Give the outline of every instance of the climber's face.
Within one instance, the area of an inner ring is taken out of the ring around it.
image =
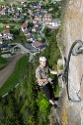
[[[46,65],[46,61],[40,61],[40,65],[43,67],[47,66]]]

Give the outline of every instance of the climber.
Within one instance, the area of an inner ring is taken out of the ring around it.
[[[55,100],[54,93],[52,87],[52,80],[49,76],[50,72],[52,74],[57,74],[57,71],[53,71],[47,66],[47,62],[45,61],[47,61],[46,57],[43,57],[43,56],[39,58],[39,63],[41,64],[37,67],[36,72],[36,76],[38,84],[42,89],[46,95],[47,98],[52,106],[57,107],[57,105],[55,103],[54,98]]]

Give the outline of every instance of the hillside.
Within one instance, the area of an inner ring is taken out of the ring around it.
[[[48,118],[50,111],[51,106],[50,105],[46,98],[46,96],[41,92],[43,91],[37,92],[36,87],[35,70],[37,68],[38,64],[39,56],[43,55],[47,57],[49,65],[52,69],[56,69],[57,64],[57,60],[60,58],[61,58],[59,49],[57,45],[56,38],[57,31],[55,32],[51,32],[50,35],[48,31],[47,36],[47,37],[49,45],[43,52],[38,55],[29,63],[27,62],[26,72],[23,76],[24,70],[21,71],[20,74],[18,74],[20,78],[19,81],[20,85],[16,88],[15,88],[11,91],[9,93],[6,97],[2,98],[0,98],[0,121],[1,125],[44,125],[49,125],[49,120]],[[53,86],[55,93],[57,97],[59,96],[59,92],[60,88],[59,88],[57,83]],[[57,77],[53,78],[56,79],[56,78]],[[49,52],[50,50],[50,54]],[[13,77],[12,75],[11,77]],[[41,114],[41,118],[40,116]],[[11,83],[12,85],[12,82]]]
[[[83,55],[81,54],[80,54],[76,56],[71,55],[71,58],[69,64],[68,84],[67,89],[69,90],[66,90],[66,83],[64,88],[62,88],[61,95],[61,97],[58,104],[59,106],[60,107],[55,110],[56,111],[52,110],[51,115],[52,120],[51,118],[52,123],[51,125],[59,124],[60,125],[83,125],[83,63]],[[83,18],[82,20],[83,14],[83,0],[66,0],[66,1],[64,0],[62,6],[62,29],[59,34],[60,34],[61,38],[60,40],[59,38],[59,46],[62,54],[63,60],[64,58],[65,57],[67,61],[68,60],[68,56],[71,45],[77,40],[83,40]],[[76,47],[77,47],[81,44],[79,42]]]

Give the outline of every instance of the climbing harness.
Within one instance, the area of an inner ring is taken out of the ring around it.
[[[72,102],[80,102],[81,100],[82,99],[78,96],[78,92],[77,95],[79,99],[80,100],[74,100],[70,97],[69,92],[69,84],[68,86],[69,82],[68,84],[69,78],[68,80],[69,74],[69,64],[71,55],[76,56],[80,54],[83,54],[83,42],[80,40],[76,40],[72,45],[69,52],[68,56],[68,60],[65,58],[64,57],[65,63],[64,72],[62,76],[62,80],[66,83],[67,94],[68,96],[68,100]],[[80,45],[76,48],[73,48],[77,45],[75,44],[79,44]],[[82,74],[82,76],[83,76],[83,75]]]

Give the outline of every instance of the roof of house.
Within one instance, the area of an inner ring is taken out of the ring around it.
[[[23,32],[25,33],[23,34],[29,34],[29,31],[27,30]]]
[[[52,15],[47,13],[48,14],[44,14],[44,18],[52,18]]]
[[[21,27],[23,28],[27,28],[28,26],[28,24],[27,23],[23,23]]]
[[[33,22],[35,25],[38,21],[34,19]]]
[[[26,38],[29,39],[33,37],[31,35],[27,35]]]
[[[36,41],[32,43],[32,46],[36,47],[36,48],[44,45],[43,44],[43,43]]]
[[[2,33],[0,33],[0,37],[2,37]]]
[[[34,26],[34,27],[38,27],[39,25],[37,22]]]
[[[1,13],[5,13],[5,9],[3,8],[1,12]]]
[[[3,48],[8,48],[9,47],[8,44],[4,44],[0,47]]]
[[[0,40],[2,43],[3,40],[0,36]]]
[[[11,30],[7,29],[2,32],[5,34],[7,34],[11,32],[9,31]]]
[[[5,26],[10,26],[10,24],[5,24]]]
[[[10,24],[5,24],[6,27],[10,27]]]
[[[28,49],[32,52],[37,52],[37,48],[36,50],[35,48],[31,46],[32,45],[27,43],[23,45],[26,46],[24,47]]]

